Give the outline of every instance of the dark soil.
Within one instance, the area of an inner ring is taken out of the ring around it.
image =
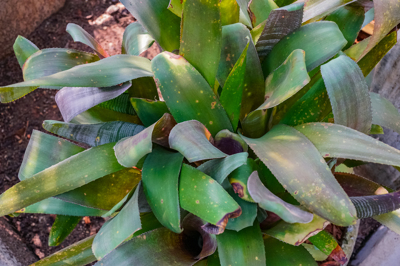
[[[119,2],[114,0],[67,0],[65,6],[58,12],[43,22],[33,33],[26,37],[36,44],[39,48],[64,47],[88,51],[92,50],[81,43],[74,43],[71,37],[64,31],[68,23],[75,23],[81,26],[95,37],[110,55],[119,54],[120,50],[123,31],[126,26],[135,20],[127,11],[122,8],[110,17],[105,13],[108,7]],[[0,194],[18,182],[18,171],[27,145],[33,129],[44,131],[41,125],[44,120],[63,120],[54,100],[55,90],[47,90],[39,89],[10,104],[0,104]],[[15,218],[7,218],[20,234],[22,238],[40,259],[47,256],[77,241],[96,233],[104,222],[103,218],[85,217],[68,238],[59,247],[48,247],[48,240],[49,232],[54,221],[55,215],[23,214]],[[23,81],[22,72],[14,55],[0,59],[0,85],[7,85]],[[360,232],[355,251],[359,250],[362,244],[377,228],[380,224],[371,219],[366,219],[361,222]],[[142,55],[151,58],[157,53],[157,48],[153,46],[151,51]],[[334,235],[340,240],[341,230],[335,230]]]

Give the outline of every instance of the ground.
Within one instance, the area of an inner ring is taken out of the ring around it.
[[[105,11],[112,5],[118,4],[118,1],[106,0],[67,0],[65,6],[58,12],[43,22],[38,29],[28,36],[23,36],[28,38],[40,48],[63,47],[91,51],[91,49],[79,43],[74,43],[71,37],[64,31],[68,23],[75,23],[81,26],[95,37],[107,51],[111,55],[120,53],[121,42],[124,29],[127,25],[136,20],[123,8],[109,16]],[[44,120],[63,120],[54,100],[55,90],[47,90],[39,89],[16,101],[8,104],[0,104],[0,194],[18,182],[18,171],[31,134],[34,129],[44,131],[41,125]],[[99,230],[104,221],[102,218],[83,219],[70,236],[59,247],[47,247],[48,236],[55,216],[49,215],[23,214],[16,218],[7,218],[15,227],[22,237],[40,259],[49,255],[77,241],[95,233]],[[7,85],[23,81],[22,72],[14,55],[9,56],[0,60],[0,85]],[[380,224],[368,220],[362,221],[359,239],[356,249],[360,247],[362,243]],[[152,51],[144,55],[151,59],[158,50],[154,46]],[[340,233],[334,234],[339,237]]]

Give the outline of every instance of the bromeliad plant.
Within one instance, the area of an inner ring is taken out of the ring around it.
[[[400,114],[391,103],[368,90],[371,71],[396,42],[396,32],[389,33],[400,21],[400,8],[397,0],[374,0],[375,12],[364,12],[364,8],[353,1],[308,0],[303,3],[281,0],[276,3],[271,0],[146,0],[120,0],[139,21],[128,26],[124,34],[121,55],[109,56],[94,38],[77,25],[69,24],[67,30],[74,40],[89,45],[97,54],[58,48],[40,50],[24,37],[17,37],[14,48],[24,75],[24,82],[0,88],[1,102],[10,102],[38,88],[60,89],[55,99],[65,121],[44,121],[43,128],[59,137],[37,131],[33,131],[19,174],[20,182],[0,196],[0,216],[23,213],[39,213],[58,214],[49,237],[49,245],[58,245],[64,240],[83,216],[101,216],[109,218],[97,234],[40,261],[34,265],[83,265],[99,259],[98,265],[313,265],[329,256],[344,265],[349,255],[324,228],[329,224],[352,227],[358,219],[372,217],[400,234],[399,194],[352,173],[351,166],[372,162],[400,167],[400,151],[376,140],[367,134],[383,132],[381,126],[400,132]],[[353,45],[360,28],[375,18],[375,31],[371,37]],[[155,41],[165,50],[151,61],[138,56]]]

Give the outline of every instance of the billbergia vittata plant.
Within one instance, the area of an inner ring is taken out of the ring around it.
[[[58,89],[55,99],[65,121],[43,121],[43,128],[51,134],[36,131],[32,133],[19,173],[20,182],[0,196],[0,216],[27,213],[57,214],[56,220],[50,232],[49,245],[58,245],[66,238],[83,216],[103,216],[107,220],[98,233],[36,263],[35,265],[83,265],[98,260],[98,265],[252,265],[315,265],[329,256],[344,265],[350,256],[325,229],[326,225],[353,226],[358,219],[372,217],[400,234],[400,194],[354,174],[351,167],[370,162],[400,167],[400,152],[370,136],[379,133],[386,127],[400,133],[400,114],[389,101],[369,91],[372,70],[397,41],[395,26],[400,22],[400,3],[396,0],[373,0],[374,8],[366,13],[365,7],[354,1],[312,0],[293,3],[289,0],[163,0],[120,0],[138,21],[127,26],[123,37],[122,54],[111,56],[80,26],[69,23],[67,30],[74,40],[90,46],[95,54],[66,48],[40,49],[23,37],[17,37],[14,50],[23,72],[24,82],[0,88],[0,98],[3,103],[13,101],[38,88]],[[375,19],[373,36],[356,43],[360,28]],[[155,42],[164,50],[151,60],[138,56]]]

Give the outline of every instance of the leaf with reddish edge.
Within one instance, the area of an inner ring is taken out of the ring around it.
[[[348,260],[345,253],[337,242],[335,238],[327,232],[323,230],[317,234],[307,239],[321,251],[325,254],[328,255],[336,261],[340,263],[341,265],[345,264]]]
[[[152,142],[156,143],[165,147],[169,147],[168,140],[171,130],[176,124],[174,118],[169,114],[164,114],[162,118],[155,123],[138,134],[134,136],[125,138],[117,142],[117,143],[114,147],[115,154],[120,164],[124,165],[126,167],[131,167],[136,166],[140,159],[146,155],[152,152]]]
[[[265,255],[265,251],[263,243],[263,239],[261,231],[258,222],[254,222],[253,226],[244,229],[238,232],[227,230],[222,234],[217,236],[218,248],[218,252],[220,259],[221,265],[225,266],[228,265],[241,265],[264,266],[266,265]]]
[[[396,25],[400,23],[400,6],[397,0],[376,0],[372,3],[374,3],[374,19],[375,21],[373,33],[371,39],[369,40],[367,48],[363,52],[362,56],[366,55],[369,51],[377,45]]]
[[[233,133],[228,130],[222,130],[215,135],[214,142],[214,146],[216,147],[225,153],[229,155],[231,155],[242,152],[247,152],[248,150],[248,145],[242,140],[238,134]]]
[[[230,218],[228,223],[226,227],[226,229],[231,230],[240,231],[245,228],[252,226],[257,216],[257,208],[258,210],[257,204],[243,200],[235,193],[232,187],[228,187],[226,190],[229,194],[239,205],[242,210],[242,214],[238,217],[234,218]]]
[[[295,224],[287,223],[282,220],[273,227],[269,229],[263,231],[263,233],[278,239],[289,244],[297,246],[301,245],[305,241],[312,236],[316,235],[326,227],[330,222],[314,214],[313,220],[309,223],[304,224],[302,223],[293,223]]]
[[[171,131],[169,135],[169,142],[170,148],[174,149],[180,152],[190,163],[203,160],[219,158],[223,158],[227,156],[227,155],[212,145],[213,140],[211,134],[203,124],[195,120],[191,120],[189,121],[183,122],[176,125]]]
[[[23,68],[23,66],[27,59],[32,55],[38,51],[39,51],[39,48],[33,43],[29,40],[19,35],[16,39],[14,43],[13,48],[15,55],[21,68]]]
[[[302,205],[312,212],[330,221],[335,224],[346,226],[353,224],[356,219],[356,212],[352,203],[346,194],[337,182],[332,173],[317,149],[309,139],[298,131],[293,128],[283,125],[278,125],[262,137],[258,139],[252,139],[241,136],[260,159],[271,171],[289,193]]]
[[[201,227],[207,232],[213,234],[219,234],[223,233],[230,218],[234,218],[240,216],[241,212],[241,208],[224,189],[224,188],[213,179],[200,171],[186,164],[183,164],[181,172],[179,188],[179,196],[181,207],[186,210],[198,216],[209,223]],[[218,208],[214,208],[217,204]]]
[[[72,23],[68,23],[66,30],[71,36],[75,42],[80,42],[90,47],[100,56],[104,58],[109,57],[108,53],[107,53],[101,45],[86,31],[83,28],[76,24]]]
[[[69,122],[75,117],[81,113],[103,102],[116,98],[124,92],[131,86],[131,82],[127,82],[122,84],[111,87],[103,88],[105,87],[65,87],[58,91],[55,97],[55,100],[59,108],[65,122]]]
[[[277,4],[272,0],[251,0],[248,6],[248,10],[252,25],[255,27],[257,26],[263,22],[268,19],[272,11],[278,8]]]
[[[303,9],[304,3],[295,3],[295,4],[272,10],[266,22],[259,25],[261,32],[256,42],[256,49],[261,61],[265,58],[272,49],[274,45],[280,41],[284,37],[301,26],[303,14]],[[258,28],[254,28],[251,33],[254,33]]]
[[[248,179],[251,174],[259,168],[257,166],[253,159],[249,158],[248,158],[246,163],[235,170],[229,175],[229,182],[230,182],[235,193],[242,199],[246,201],[254,203],[254,201],[250,195],[247,185],[248,183]]]
[[[93,241],[92,250],[97,259],[100,260],[109,253],[122,243],[131,235],[137,231],[142,228],[140,217],[139,207],[138,200],[141,183],[139,183],[135,190],[132,197],[128,201],[118,214],[112,219],[108,221],[103,225]]]
[[[286,223],[307,223],[311,222],[313,218],[313,214],[305,211],[296,206],[290,204],[284,201],[275,195],[266,188],[261,181],[256,170],[248,177],[247,186],[249,193],[254,201],[262,208],[268,211],[273,212],[283,219]]]
[[[183,157],[180,153],[165,149],[157,145],[156,145],[151,153],[146,158],[142,170],[142,180],[144,193],[151,208],[158,220],[166,227],[177,234],[182,232],[180,225],[180,214],[178,188],[178,181],[183,159]]]

